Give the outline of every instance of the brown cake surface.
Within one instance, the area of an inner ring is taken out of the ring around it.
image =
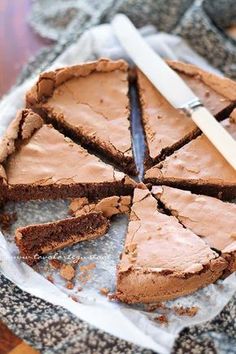
[[[162,213],[157,209],[157,201],[147,189],[142,189],[136,188],[134,192],[134,196],[130,219],[124,249],[120,263],[118,267],[117,292],[117,297],[122,301],[130,303],[141,302],[152,302],[166,300],[191,293],[196,290],[217,280],[227,266],[227,262],[211,249],[203,240],[190,230],[183,227],[174,216],[169,216]]]
[[[77,65],[72,67],[64,68],[51,72],[41,74],[37,83],[27,95],[27,102],[28,106],[41,110],[49,117],[52,122],[56,122],[59,126],[64,128],[66,132],[79,139],[85,146],[94,148],[102,153],[114,163],[129,173],[136,174],[136,169],[133,157],[130,130],[130,111],[128,93],[129,88],[128,77],[128,65],[123,60],[113,61],[106,59],[98,60],[100,61]]]
[[[10,126],[0,144],[0,199],[17,200],[75,198],[69,207],[75,217],[45,224],[30,225],[16,230],[15,240],[21,255],[28,264],[34,264],[43,254],[89,239],[105,235],[109,224],[108,218],[120,213],[129,213],[132,193],[136,185],[130,178],[99,159],[61,133],[57,129],[63,130],[73,138],[79,138],[81,143],[102,153],[112,162],[126,171],[135,174],[136,170],[132,152],[130,129],[130,111],[128,95],[128,67],[124,61],[99,60],[42,74],[37,83],[27,94],[27,105],[42,114],[44,119],[53,123],[57,128],[45,123],[40,116],[29,109],[20,112]],[[168,300],[194,292],[198,289],[214,282],[227,270],[232,271],[236,270],[235,251],[235,225],[232,220],[224,229],[228,217],[235,219],[235,207],[209,197],[198,196],[182,191],[187,197],[170,196],[170,201],[165,194],[168,187],[159,187],[155,193],[159,199],[173,215],[165,214],[159,210],[157,201],[144,186],[135,189],[124,250],[117,271],[117,298],[128,303],[145,303]],[[145,182],[178,186],[230,198],[236,195],[236,173],[203,135],[196,137],[200,132],[191,119],[172,107],[158,92],[142,73],[138,71],[138,85],[145,133],[149,156],[145,167],[165,158],[162,162],[157,164],[146,172]],[[175,69],[200,98],[209,110],[221,121],[231,109],[236,100],[236,85],[233,81],[207,73],[191,65],[171,61],[170,66]],[[236,110],[222,123],[236,138]],[[220,226],[212,225],[213,216],[220,220]],[[223,204],[225,216],[219,219]],[[196,212],[202,206],[201,212]]]
[[[183,225],[205,240],[209,245],[211,247],[227,255],[228,260],[230,255],[230,267],[232,271],[236,271],[236,204],[224,202],[216,198],[202,195],[197,195],[190,192],[166,186],[154,186],[152,189],[152,193],[159,199],[166,209],[170,211]]]
[[[138,87],[141,105],[142,117],[146,139],[147,146],[149,157],[146,162],[146,166],[156,163],[166,155],[168,155],[191,139],[200,132],[194,122],[182,112],[171,106],[168,102],[158,91],[146,77],[142,72],[138,70],[137,77]],[[176,62],[169,62],[169,64],[183,79],[190,87],[193,91],[201,100],[206,107],[219,119],[226,118],[229,111],[232,107],[233,102],[236,103],[236,83],[226,78],[222,78],[204,71],[192,65]]]
[[[31,265],[40,260],[40,256],[59,249],[70,246],[81,241],[92,239],[102,236],[107,232],[109,225],[108,219],[103,216],[101,212],[99,213],[94,212],[84,215],[53,222],[42,224],[31,225],[17,229],[15,235],[15,240],[20,252],[20,255],[25,262]]]
[[[18,115],[15,121],[13,121],[8,130],[0,145],[1,168],[2,184],[2,192],[6,187],[7,193],[7,198],[11,200],[46,199],[51,199],[85,196],[91,199],[96,199],[103,196],[128,194],[133,190],[131,186],[134,182],[122,173],[115,171],[113,167],[103,162],[95,156],[90,154],[83,148],[66,137],[49,125],[44,124],[40,117],[29,110],[23,110]]]
[[[236,172],[228,163],[205,136],[201,135],[184,146],[167,158],[147,171],[145,175],[145,181],[155,184],[161,184],[179,187],[185,189],[189,189],[198,193],[201,193],[220,196],[227,199],[231,199],[236,196]],[[230,118],[223,121],[222,124],[235,139],[236,137],[236,109],[231,114]]]
[[[73,200],[70,204],[69,209],[70,214],[77,216],[82,215],[91,211],[102,212],[104,216],[109,218],[115,215],[120,214],[128,214],[130,210],[131,198],[130,196],[110,196],[97,201],[92,203],[85,197],[77,198]]]

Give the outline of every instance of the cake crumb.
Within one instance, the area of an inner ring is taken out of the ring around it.
[[[168,309],[165,304],[164,304],[160,302],[161,303],[155,303],[146,305],[145,307],[146,311],[151,312],[153,312],[158,309],[166,310]]]
[[[218,287],[221,291],[222,290],[224,289],[224,285],[223,284],[219,284]]]
[[[61,269],[62,265],[63,265],[61,261],[57,259],[51,259],[50,261],[49,259],[49,264],[51,268],[57,269]]]
[[[100,289],[100,294],[106,296],[109,294],[109,289],[105,287],[104,287]]]
[[[73,301],[78,302],[79,302],[79,299],[75,296],[71,295],[73,296],[70,295],[69,296]]]
[[[114,299],[114,301],[118,299],[117,298],[116,293],[109,293],[107,296],[109,301],[113,301]]]
[[[154,320],[160,323],[161,324],[166,325],[168,324],[168,320],[167,316],[162,314],[163,315],[159,315],[154,318]]]
[[[0,224],[3,231],[9,231],[9,230],[11,226],[17,219],[17,213],[15,212],[11,213],[1,213],[0,216]]]
[[[72,290],[70,289],[74,289],[74,284],[70,281],[68,281],[66,285],[66,288]]]
[[[180,316],[185,316],[194,317],[197,313],[199,309],[197,306],[187,307],[186,308],[182,306],[174,306],[173,308],[176,314]]]
[[[80,285],[77,289],[77,292],[79,292],[83,290],[83,289]]]
[[[79,275],[79,279],[82,284],[85,285],[91,278],[91,274],[90,274],[86,272],[87,273],[83,273]]]
[[[61,277],[69,281],[71,281],[75,276],[75,269],[69,264],[63,264],[60,270],[60,273]]]
[[[91,278],[91,271],[96,268],[96,264],[94,263],[89,263],[89,264],[81,266],[80,265],[79,271],[82,273],[79,275],[79,279],[84,286]]]
[[[83,261],[83,258],[82,257],[78,257],[78,258],[73,259],[72,264],[72,266],[76,266]]]
[[[80,266],[79,270],[82,272],[88,272],[96,268],[96,264],[95,263],[91,263],[83,266]]]
[[[52,275],[47,275],[46,279],[52,283],[54,283],[54,279]]]

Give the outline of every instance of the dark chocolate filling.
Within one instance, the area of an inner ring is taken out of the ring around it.
[[[96,237],[101,235],[100,227],[105,227],[105,231],[109,224],[108,220],[100,213],[91,213],[80,216],[81,217],[70,218],[51,223],[30,225],[17,230],[22,236],[20,240],[15,239],[20,250],[20,254],[28,264],[33,264],[37,262],[35,255],[41,255],[44,247],[49,247],[56,243],[62,244],[71,239],[71,235],[75,237],[73,243],[76,243],[86,238]]]
[[[63,184],[41,185],[10,185],[7,191],[6,198],[7,200],[16,201],[21,201],[43,199],[41,200],[56,199],[62,198],[63,199],[70,198],[87,197],[91,201],[97,200],[106,197],[116,195],[131,195],[134,187],[130,184],[124,184],[124,181],[117,181],[115,182],[79,184],[73,184],[67,185]]]
[[[223,200],[231,200],[235,198],[236,196],[236,186],[229,185],[223,184],[225,185],[206,183],[208,184],[198,184],[198,181],[191,181],[185,180],[177,181],[169,179],[161,178],[147,178],[143,181],[146,183],[150,183],[153,185],[164,185],[174,187],[185,190],[189,190],[194,193],[199,194],[203,194],[216,197]]]

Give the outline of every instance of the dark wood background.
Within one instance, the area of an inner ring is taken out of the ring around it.
[[[18,337],[11,331],[0,321],[0,354],[40,354],[35,349],[31,347],[23,341]]]
[[[35,33],[28,24],[26,20],[30,10],[31,0],[0,0],[0,97],[6,93],[14,83],[18,75],[31,56],[35,55],[40,48],[50,45],[50,41],[42,38]],[[0,321],[0,354],[5,354],[9,353],[16,354],[34,354],[38,353],[19,338],[13,333]]]
[[[9,90],[9,89],[14,83],[18,75],[31,56],[35,55],[40,48],[52,44],[49,40],[42,38],[33,31],[27,22],[27,17],[29,13],[31,4],[31,0],[0,0],[0,97]]]

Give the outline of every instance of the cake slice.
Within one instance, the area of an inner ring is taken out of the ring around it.
[[[100,200],[94,202],[90,202],[86,197],[77,198],[73,200],[70,204],[69,209],[69,213],[74,216],[77,216],[94,211],[98,212],[102,212],[105,217],[110,218],[115,215],[120,214],[129,214],[130,210],[131,198],[130,196],[110,196],[112,197],[107,197]]]
[[[18,113],[16,119],[12,122],[0,144],[0,172],[1,176],[0,185],[0,193],[1,199],[6,199],[15,201],[24,200],[70,198],[83,196],[90,200],[94,200],[113,195],[126,195],[131,193],[133,188],[134,182],[128,177],[122,173],[115,171],[113,167],[103,162],[95,156],[90,154],[83,148],[66,137],[49,125],[44,124],[40,116],[26,109]]]
[[[129,89],[128,76],[128,64],[122,60],[114,61],[103,59],[97,61],[64,68],[41,74],[37,83],[28,93],[26,98],[27,106],[35,109],[39,109],[49,121],[63,129],[69,136],[80,139],[81,143],[86,147],[92,148],[101,153],[113,163],[127,172],[136,175],[136,169],[133,156],[130,129],[130,107],[128,93]]]
[[[92,212],[84,215],[48,223],[42,224],[31,225],[17,229],[15,235],[15,241],[19,249],[21,258],[30,265],[37,263],[41,259],[43,255],[65,247],[67,247],[82,241],[93,239],[102,236],[107,232],[109,225],[108,219],[103,216],[101,212]]]
[[[199,134],[199,130],[193,121],[181,111],[176,109],[163,97],[142,72],[137,70],[137,82],[141,107],[143,125],[146,138],[147,155],[145,163],[146,168],[162,160],[165,156],[169,155],[175,150],[179,148]],[[178,62],[169,62],[170,67],[174,69],[190,87],[196,95],[200,98],[203,103],[218,120],[221,120],[228,117],[236,101],[236,83],[229,79],[216,76],[200,69],[195,66]]]
[[[118,269],[117,284],[117,298],[122,301],[129,303],[145,303],[168,300],[191,293],[202,287],[214,282],[221,276],[223,271],[227,267],[227,262],[209,247],[203,240],[190,230],[183,227],[178,221],[176,217],[163,214],[157,208],[157,201],[147,189],[142,189],[136,188],[134,192],[133,204],[131,210],[131,214],[124,249]]]
[[[199,236],[208,243],[210,247],[215,249],[223,254],[223,255],[229,262],[229,271],[236,271],[236,204],[221,201],[219,199],[207,196],[193,194],[189,191],[185,191],[175,188],[164,186],[154,186],[151,191],[169,212],[173,215],[187,228]]]
[[[150,182],[153,184],[161,184],[178,187],[184,189],[189,189],[194,192],[201,194],[206,194],[220,197],[224,199],[233,199],[236,195],[236,172],[222,156],[205,136],[201,135],[184,146],[167,158],[147,171],[145,175],[145,182]],[[230,118],[223,121],[222,124],[235,139],[236,137],[236,109],[231,114]]]

